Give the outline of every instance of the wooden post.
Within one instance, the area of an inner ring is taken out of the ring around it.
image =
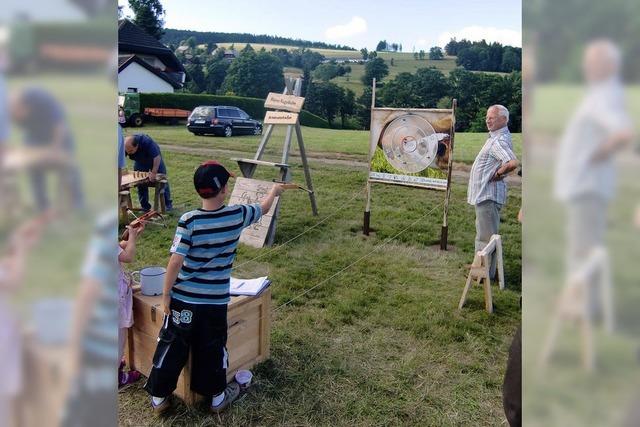
[[[260,160],[264,152],[267,143],[270,137],[273,130],[274,125],[270,124],[264,133],[253,160]]]
[[[455,110],[458,102],[454,99],[452,102],[452,121],[450,133],[450,142],[448,167],[447,182],[447,187],[446,191],[442,225],[440,246],[441,250],[447,250],[448,240],[448,216],[451,188],[451,184],[453,161],[453,156],[455,133]]]
[[[364,213],[363,224],[363,234],[369,236],[370,232],[370,222],[371,200],[371,181],[370,183],[369,178],[371,171],[371,162],[374,155],[375,147],[370,139],[369,144],[368,169],[366,189],[366,204]],[[376,86],[376,80],[374,77],[372,80],[372,88],[371,111],[375,108]]]
[[[287,127],[286,134],[283,146],[283,151],[281,163],[286,164],[288,163],[288,160],[291,140],[293,132],[293,125],[288,125]],[[286,181],[283,176],[282,181]]]
[[[307,160],[306,153],[302,137],[302,134],[299,122],[297,122],[295,126],[296,133],[296,137],[298,141],[299,148],[304,171],[306,184],[308,189],[310,190],[309,194],[313,215],[317,217],[318,212],[314,190],[310,172]]]
[[[366,185],[366,204],[364,216],[363,234],[368,236],[370,233],[370,221],[371,199],[371,183],[368,181]]]
[[[505,287],[504,270],[503,254],[501,236],[497,235],[496,247],[497,265],[497,271],[498,275],[499,287],[502,291]]]

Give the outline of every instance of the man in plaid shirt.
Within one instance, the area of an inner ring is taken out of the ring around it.
[[[509,118],[509,113],[506,107],[499,105],[494,105],[488,108],[486,116],[486,122],[490,135],[475,159],[470,174],[467,202],[475,206],[476,216],[476,228],[475,251],[480,251],[487,245],[492,235],[498,233],[500,218],[500,211],[506,200],[507,186],[504,180],[505,175],[514,170],[519,164],[513,151],[511,136],[507,126]],[[496,263],[495,257],[492,257],[490,272],[491,277],[495,277]]]

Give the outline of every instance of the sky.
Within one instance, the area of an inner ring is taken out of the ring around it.
[[[444,46],[452,37],[501,42],[508,45],[521,46],[521,0],[394,0],[390,1],[370,0],[327,0],[313,1],[287,0],[270,1],[260,0],[223,2],[207,0],[161,0],[166,11],[165,27],[200,31],[239,32],[275,35],[351,46],[359,49],[363,47],[374,49],[379,40],[401,43],[405,52],[427,50],[433,46]],[[119,4],[127,4],[124,0],[119,0]]]

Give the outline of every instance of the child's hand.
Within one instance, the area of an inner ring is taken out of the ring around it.
[[[143,231],[145,227],[144,223],[142,222],[135,227],[132,227],[128,226],[127,228],[129,231],[129,238],[135,240],[136,240]]]
[[[170,308],[171,296],[167,294],[163,294],[162,301],[162,305],[164,314],[169,315],[171,314]]]
[[[286,189],[284,185],[279,183],[276,184],[275,183],[272,189],[273,192],[276,197],[281,195],[285,190]]]

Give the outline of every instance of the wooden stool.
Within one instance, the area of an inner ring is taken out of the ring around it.
[[[459,304],[459,310],[464,306],[468,292],[475,279],[479,285],[482,280],[485,300],[485,308],[487,312],[492,313],[493,309],[490,274],[491,256],[494,252],[497,259],[497,269],[499,286],[500,290],[504,289],[504,274],[502,250],[501,236],[496,234],[492,236],[490,241],[483,250],[479,251],[475,254]]]
[[[559,334],[562,323],[567,322],[578,323],[580,330],[582,342],[581,346],[582,358],[582,363],[585,370],[592,371],[595,365],[595,355],[593,337],[593,323],[591,314],[590,295],[589,286],[597,276],[600,280],[596,283],[602,303],[603,322],[605,329],[609,334],[614,330],[613,302],[610,275],[610,268],[608,255],[605,248],[599,247],[593,249],[581,268],[569,278],[557,301],[556,310],[540,359],[540,364],[545,367],[555,349],[555,343]]]
[[[121,219],[124,223],[128,222],[128,211],[133,208],[131,196],[130,191],[124,190],[119,192],[119,204]]]

